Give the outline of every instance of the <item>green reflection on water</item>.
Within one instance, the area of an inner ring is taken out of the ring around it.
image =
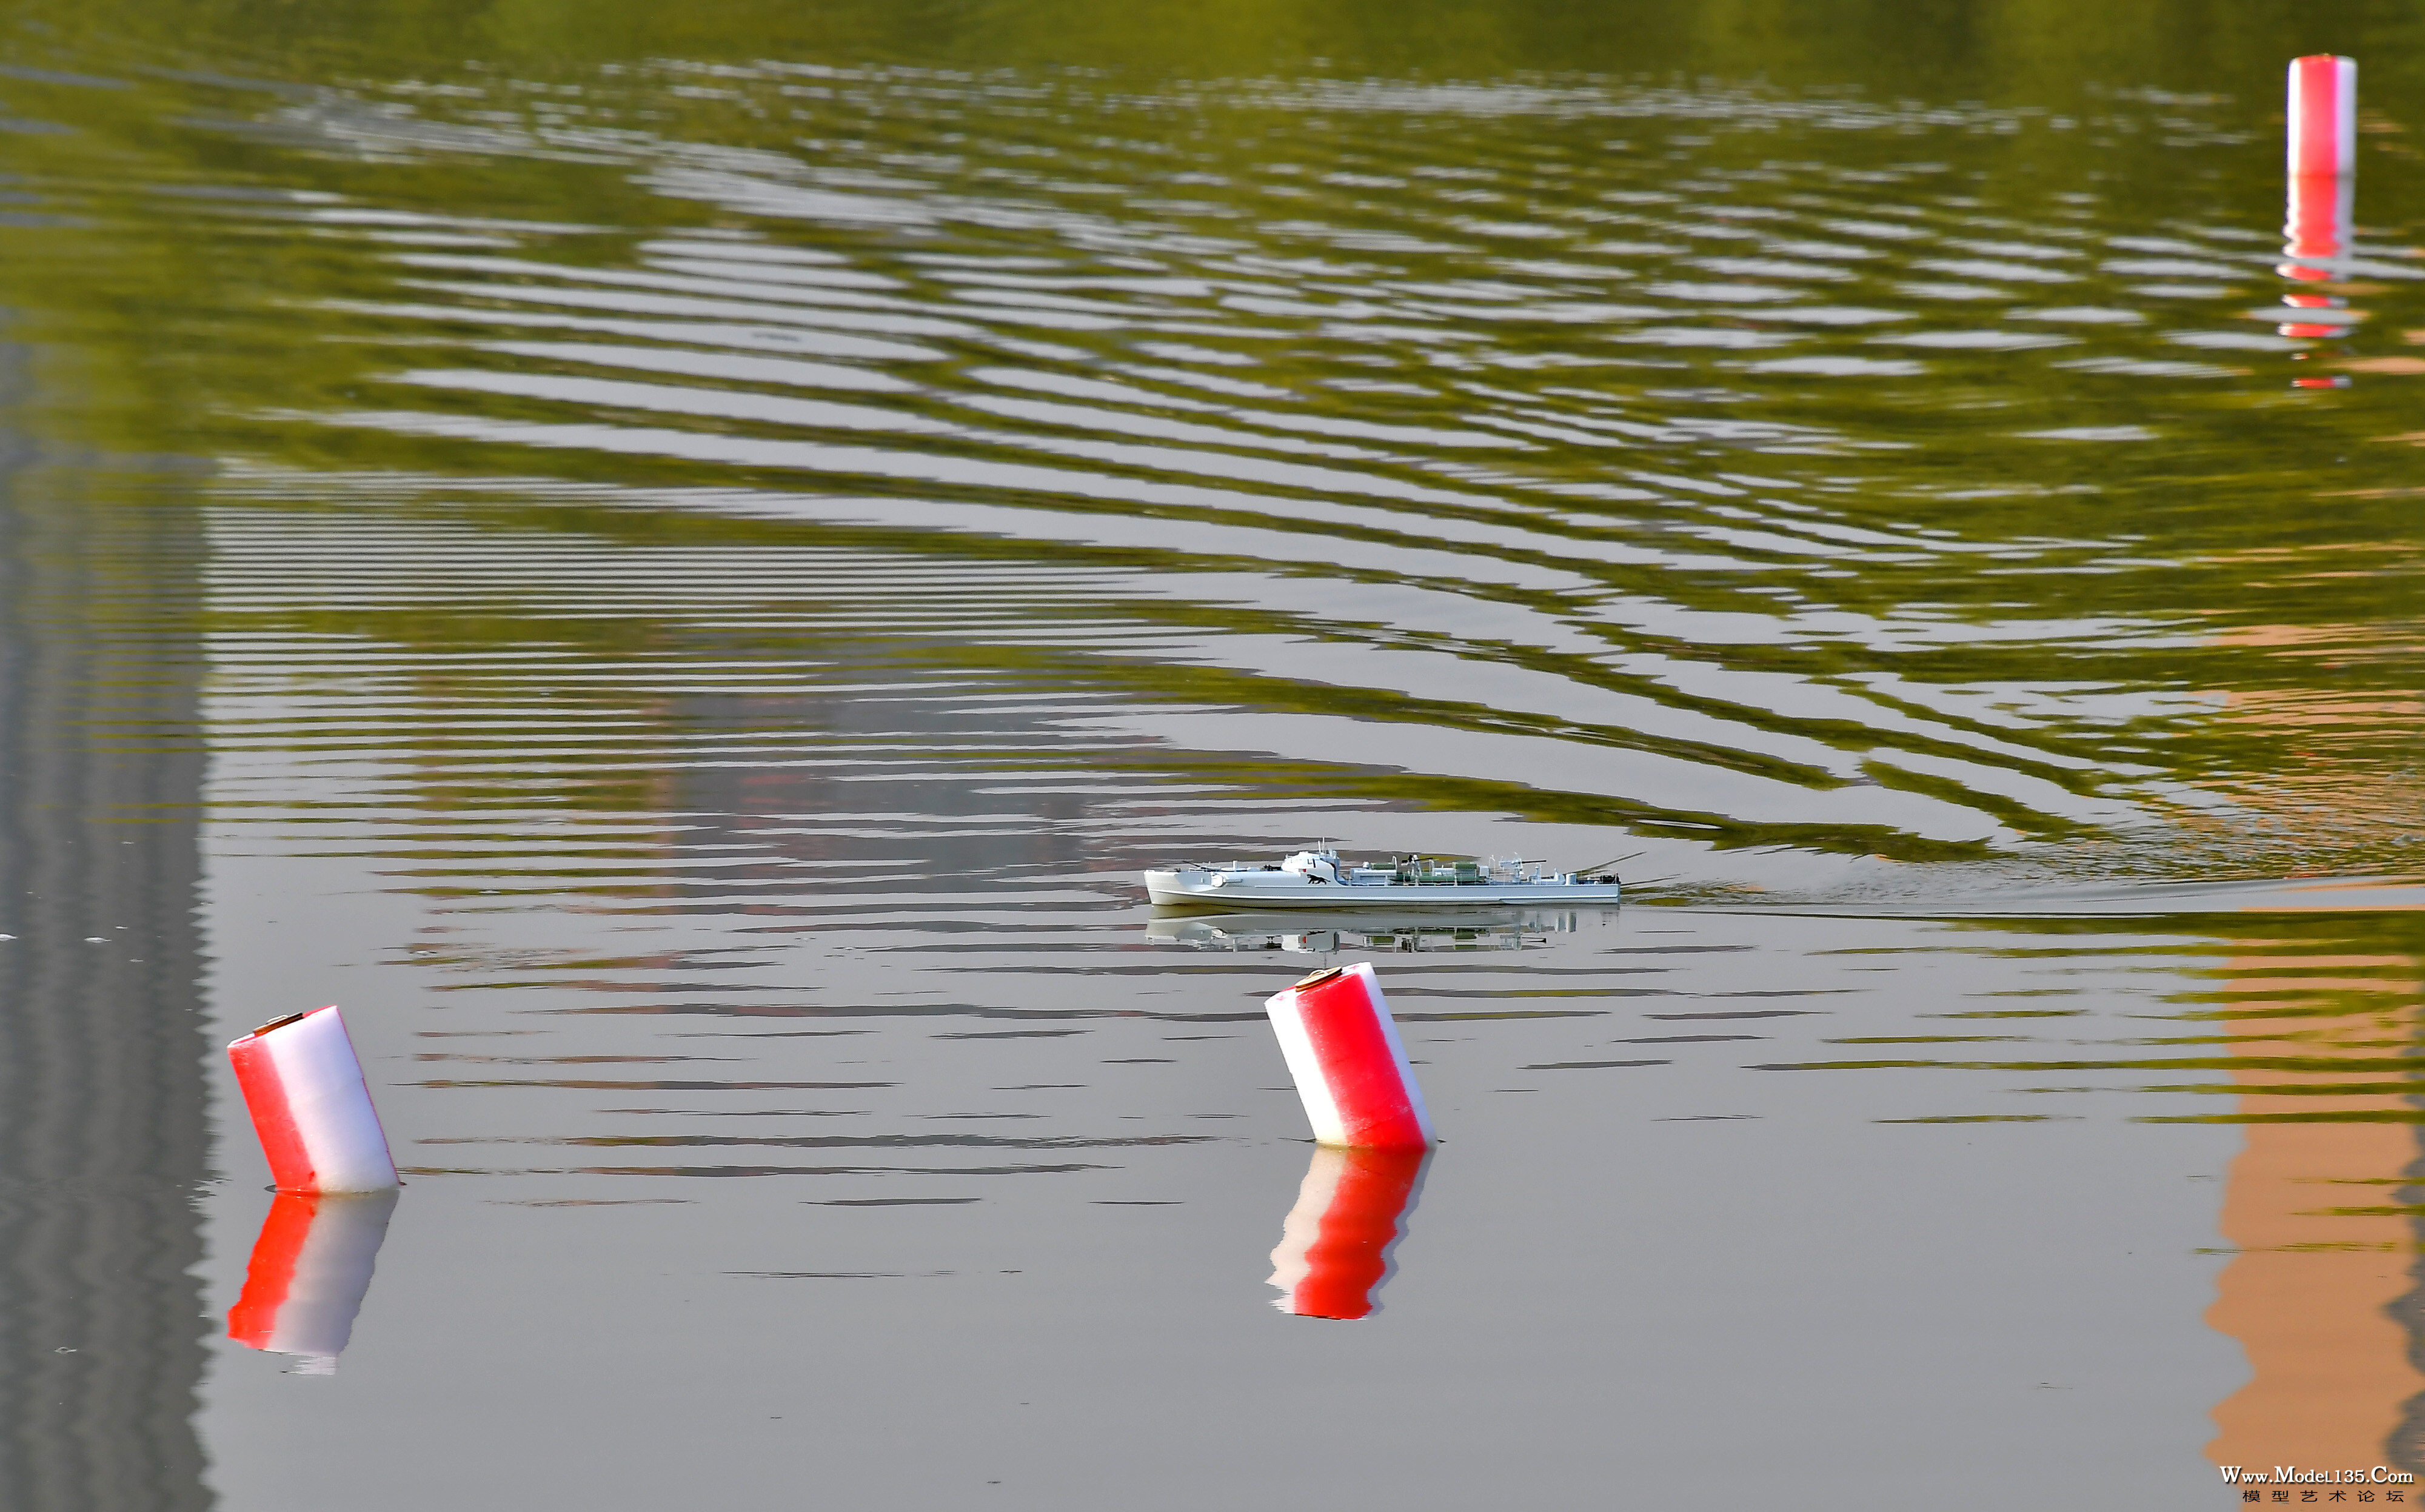
[[[2359,195],[2369,265],[2319,288],[2356,312],[2344,338],[2294,341],[2269,333],[2279,190],[2272,103],[2285,40],[2273,8],[1586,6],[570,8],[544,6],[29,8],[9,40],[20,225],[0,293],[43,377],[28,427],[63,444],[238,462],[226,494],[280,511],[448,524],[614,552],[868,550],[952,563],[1304,581],[1293,595],[1175,591],[1024,605],[1016,633],[934,643],[872,594],[855,629],[743,632],[731,644],[759,659],[832,651],[899,674],[1395,732],[1343,758],[1316,737],[1245,761],[1142,725],[1120,749],[993,748],[995,770],[1062,765],[1630,829],[1674,842],[2160,876],[2407,869],[2417,861],[2414,382],[2393,363],[2418,330],[2415,153],[2397,104],[2425,48],[2401,8],[2351,8],[2296,43],[2363,51],[2373,125]],[[230,628],[458,650],[542,645],[594,658],[664,653],[671,607],[577,614],[501,583],[474,596],[308,591],[220,609]],[[434,730],[407,737],[464,759],[426,795],[434,808],[522,801],[526,775]],[[1483,615],[1488,628],[1453,628],[1324,589],[1416,584]],[[424,670],[423,687],[508,715],[536,696],[527,680]],[[586,808],[647,808],[644,780],[568,767],[554,779]],[[910,503],[975,505],[1053,525],[933,529]],[[551,693],[573,716],[656,719],[626,688]],[[828,374],[792,378],[732,358],[795,351]],[[2288,378],[2354,361],[2355,387],[2293,392]],[[1142,655],[1087,643],[1107,617]],[[823,502],[787,521],[745,496]]]

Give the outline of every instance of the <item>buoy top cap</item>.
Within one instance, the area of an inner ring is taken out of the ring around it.
[[[258,1026],[238,1039],[257,1037],[303,1020],[316,1013],[327,1011],[330,1005],[291,1014]]]

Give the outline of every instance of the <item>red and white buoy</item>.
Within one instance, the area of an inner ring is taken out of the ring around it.
[[[378,1191],[398,1186],[398,1175],[339,1008],[331,1005],[264,1025],[228,1046],[237,1079],[270,1165],[274,1184],[281,1192],[321,1193]]]
[[[2348,278],[2347,261],[2353,252],[2353,205],[2356,126],[2356,64],[2349,57],[2317,54],[2293,59],[2288,70],[2286,140],[2288,169],[2285,260],[2276,270],[2286,278],[2311,284],[2338,281]],[[2284,295],[2285,317],[2277,327],[2280,335],[2300,340],[2325,340],[2346,335],[2353,317],[2342,313],[2347,300],[2324,293],[2290,293]],[[2348,379],[2334,376],[2294,378],[2296,388],[2335,387]]]
[[[229,1337],[251,1348],[299,1357],[297,1374],[332,1375],[366,1295],[398,1194],[391,1190],[367,1193],[281,1193],[274,1200],[253,1250],[244,1289],[228,1316]]]
[[[2351,57],[2329,55],[2311,55],[2293,59],[2288,67],[2288,98],[2287,168],[2290,177],[2346,177],[2354,174],[2356,126],[2356,63]]]
[[[2352,58],[2328,55],[2297,57],[2289,64],[2286,136],[2288,199],[2285,228],[2287,262],[2278,269],[2284,276],[2305,281],[2328,281],[2340,275],[2333,265],[2352,252],[2356,124],[2356,65]],[[2303,330],[2284,333],[2305,336],[2338,332]]]
[[[1388,1006],[1369,962],[1315,973],[1267,1000],[1265,1005],[1317,1140],[1322,1145],[1390,1150],[1423,1150],[1437,1142],[1424,1105]]]
[[[1405,1232],[1405,1218],[1416,1202],[1429,1152],[1419,1149],[1345,1149],[1318,1147],[1272,1259],[1274,1271],[1268,1281],[1282,1291],[1273,1306],[1293,1315],[1345,1320],[1361,1319],[1379,1310],[1376,1294],[1393,1269],[1393,1247]]]

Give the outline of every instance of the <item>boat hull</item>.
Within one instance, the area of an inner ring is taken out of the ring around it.
[[[1150,901],[1157,906],[1332,912],[1345,910],[1453,910],[1481,908],[1611,906],[1620,903],[1621,886],[1612,883],[1519,882],[1468,882],[1453,884],[1371,884],[1324,883],[1292,873],[1147,871],[1144,876]]]

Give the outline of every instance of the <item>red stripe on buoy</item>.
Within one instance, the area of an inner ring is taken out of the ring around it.
[[[254,1349],[269,1349],[275,1337],[281,1312],[292,1290],[297,1265],[311,1230],[318,1200],[313,1193],[282,1192],[277,1196],[252,1252],[244,1289],[229,1314],[229,1337]]]
[[[1295,991],[1304,1024],[1351,1146],[1374,1149],[1422,1149],[1429,1144],[1407,1084],[1399,1073],[1397,1056],[1379,1021],[1386,1010],[1371,989],[1369,975],[1347,972]]]
[[[1361,962],[1311,974],[1265,1003],[1318,1143],[1365,1148],[1422,1149],[1432,1144],[1432,1134],[1421,1096],[1371,965]]]
[[[1425,1150],[1326,1149],[1317,1150],[1297,1206],[1285,1224],[1281,1247],[1274,1252],[1274,1283],[1285,1290],[1275,1305],[1295,1315],[1344,1320],[1363,1319],[1377,1309],[1376,1291],[1391,1271],[1391,1248],[1403,1234],[1403,1224],[1429,1153]]]
[[[310,1191],[317,1187],[316,1176],[286,1086],[265,1036],[294,1019],[265,1026],[229,1045],[229,1053],[243,1095],[271,1168],[274,1185],[281,1192]]]

